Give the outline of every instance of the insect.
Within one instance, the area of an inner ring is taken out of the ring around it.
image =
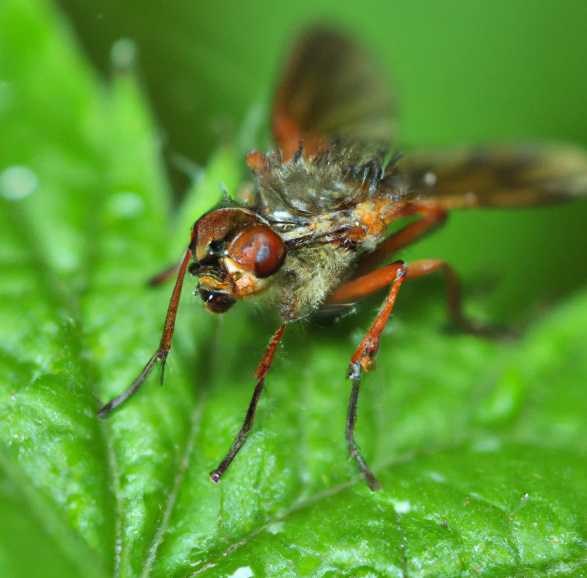
[[[225,457],[209,477],[218,483],[243,445],[251,429],[268,370],[286,326],[315,312],[352,303],[381,289],[389,289],[382,306],[362,342],[350,359],[347,375],[352,385],[346,420],[346,440],[350,452],[372,491],[381,486],[355,445],[354,434],[358,398],[362,375],[373,370],[381,336],[403,282],[439,271],[447,278],[449,315],[458,328],[480,334],[488,330],[463,317],[458,276],[448,263],[440,259],[389,262],[394,254],[443,225],[450,210],[484,207],[522,207],[558,202],[582,195],[587,191],[587,157],[581,149],[566,145],[513,145],[400,155],[392,153],[394,142],[393,102],[377,69],[363,51],[337,32],[315,27],[302,35],[293,51],[276,94],[270,122],[276,148],[266,154],[253,150],[245,157],[257,187],[254,197],[248,204],[225,199],[195,222],[182,261],[154,279],[157,284],[177,273],[159,347],[130,388],[101,408],[98,414],[103,418],[137,391],[159,361],[163,380],[165,365],[171,347],[181,290],[186,272],[198,278],[196,291],[208,311],[223,315],[239,300],[262,298],[282,319],[254,375],[258,381],[242,427]],[[389,224],[413,216],[420,217],[388,236]]]

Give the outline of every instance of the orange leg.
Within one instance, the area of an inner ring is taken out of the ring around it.
[[[447,210],[436,208],[419,209],[424,216],[420,219],[408,225],[395,233],[381,243],[373,252],[363,259],[356,271],[355,277],[360,277],[373,270],[377,266],[387,257],[414,243],[439,228],[446,222],[448,215]]]
[[[439,269],[444,275],[447,281],[447,291],[448,311],[453,324],[460,330],[466,333],[492,338],[507,337],[514,337],[515,333],[505,328],[469,319],[464,316],[462,310],[462,298],[461,285],[457,274],[452,267],[443,260],[439,259],[427,259],[413,262],[408,265],[407,279],[414,279],[434,272]]]
[[[444,224],[448,216],[447,209],[437,206],[419,206],[416,213],[424,215],[421,219],[408,225],[394,234],[384,241],[360,263],[355,273],[355,280],[340,288],[330,299],[336,302],[351,302],[367,295],[389,284],[386,280],[385,276],[373,270],[381,261],[429,234]],[[462,296],[459,278],[453,268],[444,261],[439,259],[417,261],[409,264],[407,278],[412,279],[431,273],[439,269],[447,279],[448,288],[448,310],[452,321],[457,328],[464,332],[487,337],[513,337],[516,333],[505,328],[466,319],[462,312]],[[346,296],[353,294],[355,299]]]
[[[390,292],[371,327],[351,359],[347,377],[352,380],[352,389],[347,413],[346,438],[350,453],[356,460],[371,490],[378,490],[382,486],[375,477],[356,447],[354,436],[358,397],[362,371],[371,372],[375,367],[375,356],[379,348],[381,334],[391,313],[401,285],[405,279],[414,279],[441,270],[447,278],[448,286],[448,306],[451,317],[458,327],[468,332],[493,336],[499,334],[498,329],[472,323],[464,318],[461,309],[461,296],[459,280],[454,270],[445,261],[438,259],[416,261],[406,266],[402,261],[397,261],[387,266],[362,276],[340,287],[330,298],[328,303],[346,303],[355,301],[367,296],[380,289],[391,284]]]
[[[488,325],[465,318],[462,311],[462,293],[459,279],[454,269],[443,260],[439,259],[426,259],[413,262],[407,265],[406,279],[415,279],[429,274],[439,270],[443,273],[447,281],[447,291],[448,311],[452,321],[457,328],[465,332],[490,337],[498,337],[512,333],[500,327]],[[351,281],[338,289],[330,298],[328,303],[352,303],[373,293],[391,284],[394,279],[398,261],[388,266],[378,269]]]
[[[375,491],[381,487],[380,483],[375,477],[356,447],[354,436],[358,397],[362,370],[369,371],[375,367],[374,357],[378,350],[381,334],[393,308],[399,289],[405,278],[407,269],[403,261],[398,261],[388,266],[368,274],[345,285],[333,294],[329,302],[338,303],[353,301],[372,293],[384,286],[391,284],[391,289],[373,324],[352,358],[349,367],[348,376],[352,381],[352,389],[348,407],[345,434],[350,454],[357,462],[371,490]]]
[[[266,375],[269,369],[286,324],[282,324],[272,338],[266,351],[254,375],[259,379],[256,387],[243,424],[229,451],[217,468],[210,473],[210,480],[217,483],[228,468],[236,455],[244,443],[253,425],[256,408],[262,392]]]

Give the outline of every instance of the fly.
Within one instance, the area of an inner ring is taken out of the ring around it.
[[[225,314],[237,301],[262,298],[282,319],[254,375],[258,381],[243,424],[226,456],[209,477],[218,483],[244,443],[252,427],[257,405],[273,358],[286,326],[319,310],[335,309],[355,302],[385,287],[390,289],[369,331],[350,360],[347,373],[352,385],[346,420],[347,446],[372,491],[381,486],[355,445],[354,434],[358,398],[362,375],[373,370],[382,332],[404,282],[439,271],[447,278],[449,315],[458,328],[475,334],[492,331],[462,316],[460,284],[454,269],[442,259],[389,262],[394,254],[442,226],[451,210],[485,207],[525,207],[564,201],[587,193],[587,155],[580,149],[567,145],[509,145],[392,155],[394,143],[394,106],[381,75],[366,54],[349,40],[333,31],[317,28],[306,32],[295,46],[276,94],[270,122],[276,148],[266,154],[252,150],[245,159],[255,181],[255,194],[249,203],[238,203],[227,199],[196,221],[180,264],[167,270],[153,280],[157,284],[177,273],[159,347],[134,383],[124,393],[100,408],[99,417],[104,417],[131,397],[140,387],[159,361],[163,380],[165,364],[170,351],[181,290],[186,272],[198,278],[197,292],[208,312]],[[387,232],[390,223],[413,216],[420,217],[389,236]]]

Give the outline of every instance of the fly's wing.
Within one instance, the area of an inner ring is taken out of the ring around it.
[[[587,153],[578,147],[567,145],[535,145],[507,145],[472,149],[468,148],[433,152],[422,152],[406,156],[395,167],[389,167],[386,179],[390,186],[403,187],[407,195],[420,201],[433,200],[448,209],[466,207],[522,207],[561,202],[579,196],[587,195]]]
[[[275,140],[281,150],[283,161],[291,160],[299,148],[300,141],[304,141],[304,147],[325,137],[364,142],[390,149],[394,132],[392,99],[378,69],[366,54],[346,38],[330,30],[315,27],[302,35],[296,44],[286,67],[284,76],[277,92],[272,114],[272,129]]]

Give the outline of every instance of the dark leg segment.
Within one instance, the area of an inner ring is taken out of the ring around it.
[[[348,377],[352,379],[352,388],[347,413],[347,417],[345,435],[350,454],[357,462],[361,470],[370,489],[375,491],[381,488],[381,483],[376,479],[371,470],[357,449],[354,438],[354,432],[356,421],[357,406],[361,377],[361,368],[359,362],[351,363]]]
[[[256,408],[264,386],[265,377],[269,369],[286,324],[282,324],[273,337],[254,375],[259,379],[252,398],[243,424],[230,449],[227,454],[217,468],[210,473],[210,480],[217,483],[228,468],[236,455],[246,440],[253,425]]]
[[[210,480],[217,483],[225,472],[244,443],[253,425],[256,408],[264,386],[264,377],[257,384],[243,424],[229,451],[217,468],[210,473]]]

